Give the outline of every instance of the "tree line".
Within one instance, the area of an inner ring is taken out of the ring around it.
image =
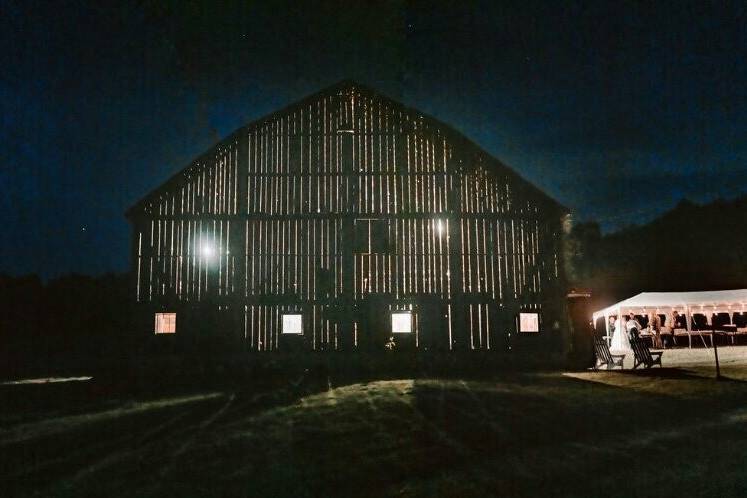
[[[599,225],[593,222],[577,224],[568,238],[567,251],[569,285],[591,290],[592,306],[608,304],[644,291],[678,291],[741,288],[747,287],[747,231],[745,227],[747,195],[733,200],[700,205],[684,200],[668,213],[644,225],[631,227],[609,234],[602,234]],[[44,282],[37,276],[12,276],[0,274],[0,370],[50,365],[83,365],[128,354],[137,348],[130,330],[131,303],[127,274],[111,274],[100,276],[70,275]]]
[[[594,303],[608,304],[645,291],[687,291],[747,288],[747,195],[729,201],[719,200],[702,206],[684,199],[666,214],[644,225],[629,227],[613,233],[603,235],[597,223],[582,223],[573,227],[569,240],[569,281],[573,285],[591,290]]]
[[[81,275],[70,275],[50,280],[46,284],[37,276],[12,276],[0,274],[0,369],[11,371],[33,369],[43,371],[45,366],[86,365],[96,360],[115,357],[127,348],[127,334],[129,315],[128,280],[126,274],[110,274],[96,277]]]

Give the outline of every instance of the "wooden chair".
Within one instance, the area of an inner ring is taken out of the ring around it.
[[[662,368],[661,358],[664,352],[665,351],[651,351],[643,341],[639,338],[631,338],[630,342],[634,355],[634,369],[641,365],[645,365],[645,368],[650,368],[657,364]]]
[[[612,370],[616,366],[623,368],[623,361],[626,355],[624,354],[613,354],[611,353],[607,344],[602,338],[596,337],[594,339],[596,361],[594,369],[598,370],[602,365],[606,365],[608,370]]]

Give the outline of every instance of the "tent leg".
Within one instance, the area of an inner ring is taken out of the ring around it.
[[[704,348],[708,348],[708,345],[707,345],[702,333],[700,334],[699,334],[704,347]],[[711,341],[713,344],[713,337],[711,334]],[[711,347],[712,349],[712,344]]]
[[[604,316],[605,324],[606,337],[605,339],[609,348],[611,341],[611,332],[609,325],[609,314],[605,314]]]
[[[687,306],[685,310],[686,316],[686,326],[688,334],[688,346],[691,350],[692,346],[692,336],[691,315],[691,311],[689,306]]]

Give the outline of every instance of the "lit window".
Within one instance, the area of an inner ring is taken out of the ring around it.
[[[539,333],[539,313],[533,312],[520,312],[519,315],[519,332],[526,333]]]
[[[412,316],[410,312],[395,312],[391,314],[392,328],[392,333],[412,333]]]
[[[155,334],[174,334],[176,327],[176,313],[155,313]]]
[[[303,334],[303,320],[301,314],[282,314],[282,334]]]

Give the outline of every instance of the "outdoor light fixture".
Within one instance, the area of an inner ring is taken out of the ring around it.
[[[436,220],[436,229],[439,236],[443,235],[446,229],[445,224],[441,219],[437,219],[439,220]]]
[[[203,242],[200,251],[202,256],[207,259],[212,258],[215,253],[215,249],[214,249],[213,245],[208,242]]]
[[[408,312],[393,312],[391,315],[392,330],[390,331],[393,333],[412,333],[412,316],[411,312],[407,311]]]
[[[282,334],[294,334],[299,335],[303,334],[303,318],[302,314],[296,313],[282,314]]]

